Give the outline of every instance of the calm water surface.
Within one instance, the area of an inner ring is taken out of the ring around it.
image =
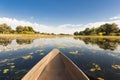
[[[115,39],[97,38],[79,38],[67,37],[63,37],[61,38],[58,37],[54,38],[49,38],[31,39],[12,39],[0,38],[0,80],[20,80],[36,63],[40,60],[49,52],[53,49],[56,48],[60,50],[62,52],[68,57],[85,73],[89,76],[91,80],[120,80],[120,39]]]

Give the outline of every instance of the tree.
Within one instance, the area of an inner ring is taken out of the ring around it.
[[[34,32],[35,32],[33,28],[30,26],[28,26],[29,31]]]
[[[30,34],[34,34],[35,32],[35,30],[30,26],[18,26],[17,25],[16,30],[13,30],[10,25],[9,27],[8,25],[4,23],[5,24],[0,24],[0,33],[4,34],[8,33],[6,34],[13,33],[11,34],[17,33],[21,33]]]
[[[29,31],[29,28],[26,26],[24,26],[23,31]]]
[[[90,35],[97,35],[97,34],[96,30],[97,32],[96,27],[95,29],[94,27],[90,29]]]
[[[80,34],[76,31],[75,33],[74,31],[74,35],[78,35]]]
[[[11,30],[11,32],[9,33],[15,34],[16,32],[16,30]]]
[[[119,32],[119,29],[117,24],[113,23],[111,26],[111,29],[113,33],[115,33]]]
[[[79,35],[102,35],[100,36],[105,35],[115,35],[119,36],[120,34],[120,30],[117,25],[117,24],[114,23],[110,24],[107,23],[100,26],[101,27],[96,28],[92,27],[94,28],[87,28],[83,31],[81,31],[80,30]],[[76,33],[75,31],[74,35],[78,35],[77,31]]]
[[[85,35],[90,35],[90,29],[88,28],[87,27],[84,31]]]
[[[0,25],[0,33],[3,33],[4,29],[2,25]]]
[[[98,28],[98,32],[105,32],[105,35],[110,35],[110,33],[114,33],[118,32],[119,29],[115,23],[111,24],[105,23],[107,24],[102,25]]]
[[[11,27],[6,24],[0,24],[0,33],[4,34],[5,33],[10,33],[12,29],[11,28]]]
[[[16,29],[17,32],[20,33],[23,31],[24,27],[22,26],[17,26]]]
[[[80,35],[84,35],[84,31],[80,31],[79,34]]]
[[[23,31],[27,31],[34,32],[33,28],[30,26],[25,26],[23,29]]]

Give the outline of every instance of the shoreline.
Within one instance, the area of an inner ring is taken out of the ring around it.
[[[40,34],[0,34],[0,38],[21,38],[19,39],[24,38],[49,38],[62,37],[69,37],[82,38],[120,38],[120,36],[81,36],[67,35],[54,35]]]
[[[21,38],[19,39],[26,38],[53,38],[57,35],[49,35],[37,34],[0,34],[0,38],[19,38],[17,39]]]

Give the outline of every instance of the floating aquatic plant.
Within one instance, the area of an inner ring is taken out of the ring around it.
[[[10,62],[12,63],[7,63],[7,65],[14,65],[14,63]]]
[[[94,63],[92,63],[93,66],[95,66],[88,71],[94,72],[95,71],[101,70],[100,66],[98,64]]]
[[[22,72],[22,73],[27,71],[28,70],[23,69],[15,71],[15,74],[18,74]]]
[[[43,53],[44,51],[43,50],[39,50],[39,53]]]
[[[4,59],[0,61],[2,63],[9,61],[7,60],[9,59]]]
[[[97,69],[94,68],[91,68],[90,71],[93,72]]]
[[[120,65],[112,65],[112,68],[116,69],[120,69]]]
[[[44,51],[43,50],[39,50],[40,55],[44,55]]]
[[[4,74],[8,73],[9,69],[4,69],[3,72]]]
[[[43,53],[45,51],[41,50],[36,50],[35,53]]]
[[[44,53],[40,53],[40,55],[44,55]]]
[[[105,80],[103,78],[99,77],[96,79],[101,80]]]
[[[35,54],[32,52],[30,53],[28,54]]]
[[[68,52],[71,54],[78,54],[78,51],[70,51],[72,52]]]
[[[14,64],[13,66],[10,66],[11,69],[15,68]]]
[[[22,56],[22,58],[26,60],[32,58],[32,56],[30,55],[26,55],[28,56]]]

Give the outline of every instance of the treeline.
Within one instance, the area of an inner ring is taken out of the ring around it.
[[[94,28],[87,28],[83,31],[77,32],[79,31],[74,32],[74,35],[102,35],[100,36],[104,35],[108,36],[106,35],[115,36],[120,36],[120,30],[117,24],[114,23],[110,24],[107,23],[100,26],[101,27],[96,28],[92,27]]]
[[[17,26],[15,30],[12,29],[11,26],[8,25],[4,23],[5,24],[0,24],[0,34],[18,34],[16,33],[21,34],[33,34],[38,33],[30,26]]]

